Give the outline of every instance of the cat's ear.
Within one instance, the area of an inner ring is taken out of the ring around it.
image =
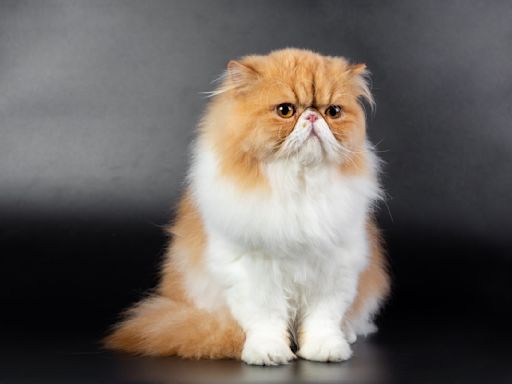
[[[349,70],[351,74],[356,75],[363,75],[367,73],[367,68],[366,64],[362,63],[357,63],[359,64],[353,64],[349,66]]]
[[[254,68],[247,64],[239,61],[232,60],[227,63],[227,76],[229,80],[234,88],[242,89],[249,84],[257,79],[258,74]]]
[[[369,105],[372,110],[375,106],[375,101],[372,94],[370,90],[370,73],[367,68],[366,64],[360,63],[358,64],[351,64],[348,68],[348,72],[352,80],[356,94],[356,97],[365,102]]]
[[[251,65],[247,63],[247,58],[245,58],[241,61],[232,60],[228,62],[226,70],[218,80],[222,81],[221,85],[216,90],[209,92],[205,92],[211,97],[216,96],[230,91],[234,91],[237,93],[242,93],[251,83],[257,79],[258,73]]]

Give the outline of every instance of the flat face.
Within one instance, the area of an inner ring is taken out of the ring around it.
[[[246,56],[239,60],[230,62],[223,83],[213,94],[214,98],[201,125],[203,137],[210,143],[220,160],[222,173],[229,176],[237,185],[260,186],[266,184],[261,170],[271,162],[283,160],[303,166],[337,167],[341,172],[355,174],[367,173],[369,168],[366,153],[365,117],[362,102],[374,103],[367,84],[365,64],[349,65],[345,58],[323,56],[307,50],[293,49],[284,49],[265,55]]]
[[[274,154],[289,157],[294,154],[298,154],[303,146],[307,152],[311,152],[312,143],[316,138],[318,152],[330,160],[341,162],[343,156],[342,149],[355,149],[363,143],[365,133],[364,114],[360,105],[360,97],[370,98],[362,73],[365,66],[350,66],[345,59],[322,56],[306,50],[288,49],[274,52],[266,56],[250,56],[242,59],[239,64],[230,67],[227,73],[235,72],[228,81],[227,87],[235,85],[240,91],[230,93],[225,96],[231,98],[235,105],[230,117],[238,122],[237,127],[246,140],[255,140],[254,147],[260,147],[259,157]],[[308,116],[317,116],[307,127],[318,125],[317,131],[324,135],[312,135],[313,140],[297,142],[300,135],[296,133],[303,128]],[[294,140],[294,146],[289,144]]]

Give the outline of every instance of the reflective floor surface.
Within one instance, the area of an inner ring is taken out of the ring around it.
[[[59,331],[31,333],[20,330],[5,332],[1,349],[0,383],[131,383],[135,384],[166,383],[491,383],[512,383],[512,356],[509,346],[512,339],[510,334],[499,327],[489,327],[482,323],[476,324],[470,321],[422,322],[412,320],[403,324],[385,324],[378,335],[358,341],[354,346],[354,356],[350,361],[339,363],[318,363],[299,360],[288,365],[277,367],[252,367],[236,361],[193,361],[174,358],[149,358],[135,357],[103,351],[96,342],[101,335],[95,332]]]

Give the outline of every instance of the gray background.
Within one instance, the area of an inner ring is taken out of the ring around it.
[[[512,383],[510,357],[512,310],[512,208],[510,202],[512,191],[512,1],[383,1],[283,1],[249,0],[184,1],[122,0],[0,1],[0,382],[95,383],[249,382],[468,383]],[[123,309],[139,299],[158,282],[158,270],[167,240],[161,227],[171,219],[188,163],[188,147],[207,100],[203,94],[232,58],[289,46],[303,47],[369,64],[378,109],[369,119],[369,134],[385,161],[383,182],[389,197],[378,213],[389,253],[393,284],[392,297],[378,320],[379,334],[354,345],[354,359],[342,364],[318,364],[301,361],[274,370],[249,367],[232,360],[216,362],[129,358],[100,351],[98,341]]]
[[[187,166],[187,148],[206,101],[201,92],[214,88],[210,82],[220,74],[228,60],[252,53],[264,53],[281,47],[302,47],[367,63],[373,74],[373,87],[378,107],[368,126],[385,162],[385,186],[390,196],[389,207],[397,225],[455,228],[465,233],[507,239],[512,211],[509,199],[512,192],[512,132],[511,128],[512,74],[512,4],[507,1],[472,1],[385,2],[371,1],[336,2],[324,1],[193,1],[171,2],[143,1],[68,1],[2,2],[0,13],[0,208],[13,213],[63,215],[162,215],[176,198]]]
[[[512,183],[512,2],[503,1],[421,1],[4,1],[0,2],[0,216],[3,238],[1,299],[19,309],[23,303],[55,302],[56,311],[70,296],[78,314],[94,314],[100,307],[112,315],[155,283],[157,267],[166,242],[159,227],[168,221],[182,186],[195,127],[208,99],[200,93],[214,89],[211,82],[221,73],[230,59],[285,47],[301,47],[366,63],[373,73],[372,86],[378,109],[369,119],[369,133],[385,161],[383,181],[390,198],[380,212],[380,220],[390,247],[396,294],[405,311],[421,297],[433,306],[466,300],[469,312],[473,301],[498,304],[497,294],[510,299],[508,271],[511,265]]]

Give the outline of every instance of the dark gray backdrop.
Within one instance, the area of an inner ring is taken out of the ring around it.
[[[378,109],[369,119],[369,134],[385,162],[383,181],[388,194],[387,207],[381,206],[380,219],[390,250],[395,286],[388,319],[403,319],[419,313],[483,316],[509,314],[511,296],[512,152],[512,2],[506,1],[80,1],[0,1],[0,223],[1,227],[0,296],[5,313],[3,320],[17,323],[32,322],[35,312],[39,323],[71,327],[82,321],[105,327],[115,314],[156,282],[157,267],[166,241],[160,228],[171,216],[187,167],[187,152],[197,122],[207,100],[200,92],[212,90],[212,82],[223,70],[228,59],[290,46],[312,49],[325,54],[342,55],[369,66]]]

